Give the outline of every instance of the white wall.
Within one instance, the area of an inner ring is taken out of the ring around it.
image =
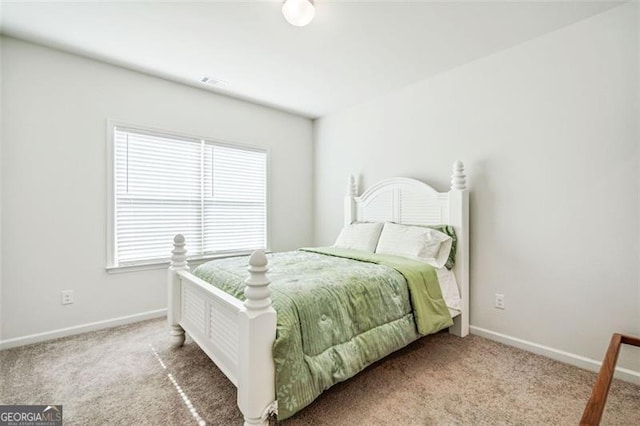
[[[637,4],[628,4],[352,108],[317,120],[314,133],[315,245],[331,244],[341,228],[343,195],[348,173],[360,173],[365,187],[383,178],[400,175],[423,179],[442,191],[447,191],[451,164],[456,158],[466,162],[471,192],[471,322],[474,326],[592,359],[601,360],[613,331],[640,335],[639,207],[638,44]],[[625,349],[619,365],[640,371],[640,351]],[[493,308],[495,292],[506,294],[506,310]]]
[[[106,245],[106,123],[109,119],[264,147],[270,150],[270,221],[273,251],[293,249],[311,244],[312,124],[310,120],[50,49],[4,37],[2,55],[2,229],[2,290],[3,294],[1,339],[7,340],[27,335],[166,308],[166,271],[158,270],[110,275],[105,272]],[[74,289],[76,303],[64,306],[60,305],[60,290]]]

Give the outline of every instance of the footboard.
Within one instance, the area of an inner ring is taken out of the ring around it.
[[[246,281],[245,295],[246,301],[242,302],[191,274],[186,259],[185,239],[181,234],[174,237],[174,244],[168,282],[168,319],[173,346],[180,347],[184,342],[185,330],[238,389],[238,405],[245,419],[245,425],[266,424],[266,418],[275,400],[275,373],[272,356],[272,348],[276,333],[276,312],[271,306],[269,282],[266,276],[268,260],[262,251],[255,251],[249,259],[249,277]]]

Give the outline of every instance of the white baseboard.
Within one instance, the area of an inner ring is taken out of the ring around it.
[[[553,359],[562,362],[595,372],[598,372],[601,366],[601,362],[588,358],[531,342],[489,330],[474,326],[470,326],[470,333],[511,346],[515,347]],[[617,367],[613,376],[625,381],[640,385],[640,372],[624,368]]]
[[[0,350],[12,348],[40,342],[62,337],[84,333],[117,326],[165,316],[167,313],[167,308],[151,311],[95,322],[85,324],[46,332],[29,335],[5,340],[0,340]]]

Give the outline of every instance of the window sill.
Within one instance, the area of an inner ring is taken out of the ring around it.
[[[159,261],[153,262],[119,266],[108,266],[105,268],[108,274],[116,274],[162,269],[168,269],[170,262],[171,261],[168,260],[164,261]],[[253,253],[253,251],[247,251],[245,252],[239,252],[219,254],[188,258],[187,260],[190,267],[198,266],[210,260],[220,259],[234,257],[247,256]],[[272,251],[267,249],[264,253],[272,253]]]

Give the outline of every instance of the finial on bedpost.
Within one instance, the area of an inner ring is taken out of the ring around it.
[[[186,256],[187,251],[185,248],[185,237],[181,234],[177,234],[174,238],[173,243],[174,249],[172,250],[172,254],[171,258],[170,265],[173,269],[188,269],[187,257]]]
[[[255,250],[250,257],[248,270],[250,275],[245,281],[246,286],[244,292],[246,299],[244,303],[248,311],[259,311],[271,306],[270,291],[269,287],[270,281],[266,275],[268,270],[267,263],[267,259],[265,253],[261,250]]]
[[[346,195],[350,197],[356,197],[357,195],[357,185],[356,180],[354,175],[350,175],[348,181],[347,191]]]
[[[185,241],[183,234],[177,234],[173,240],[173,247],[168,274],[168,309],[167,318],[170,328],[170,336],[171,344],[175,347],[179,347],[183,345],[185,340],[185,333],[180,324],[182,316],[181,297],[181,278],[177,272],[183,270],[189,271],[186,254]]]
[[[462,191],[466,189],[466,176],[464,173],[464,165],[462,161],[456,160],[453,164],[452,176],[451,179],[451,190],[458,190]]]
[[[347,189],[346,194],[344,198],[344,221],[345,225],[353,223],[356,219],[356,214],[355,200],[358,194],[357,195],[358,190],[355,176],[350,174],[348,181]]]

